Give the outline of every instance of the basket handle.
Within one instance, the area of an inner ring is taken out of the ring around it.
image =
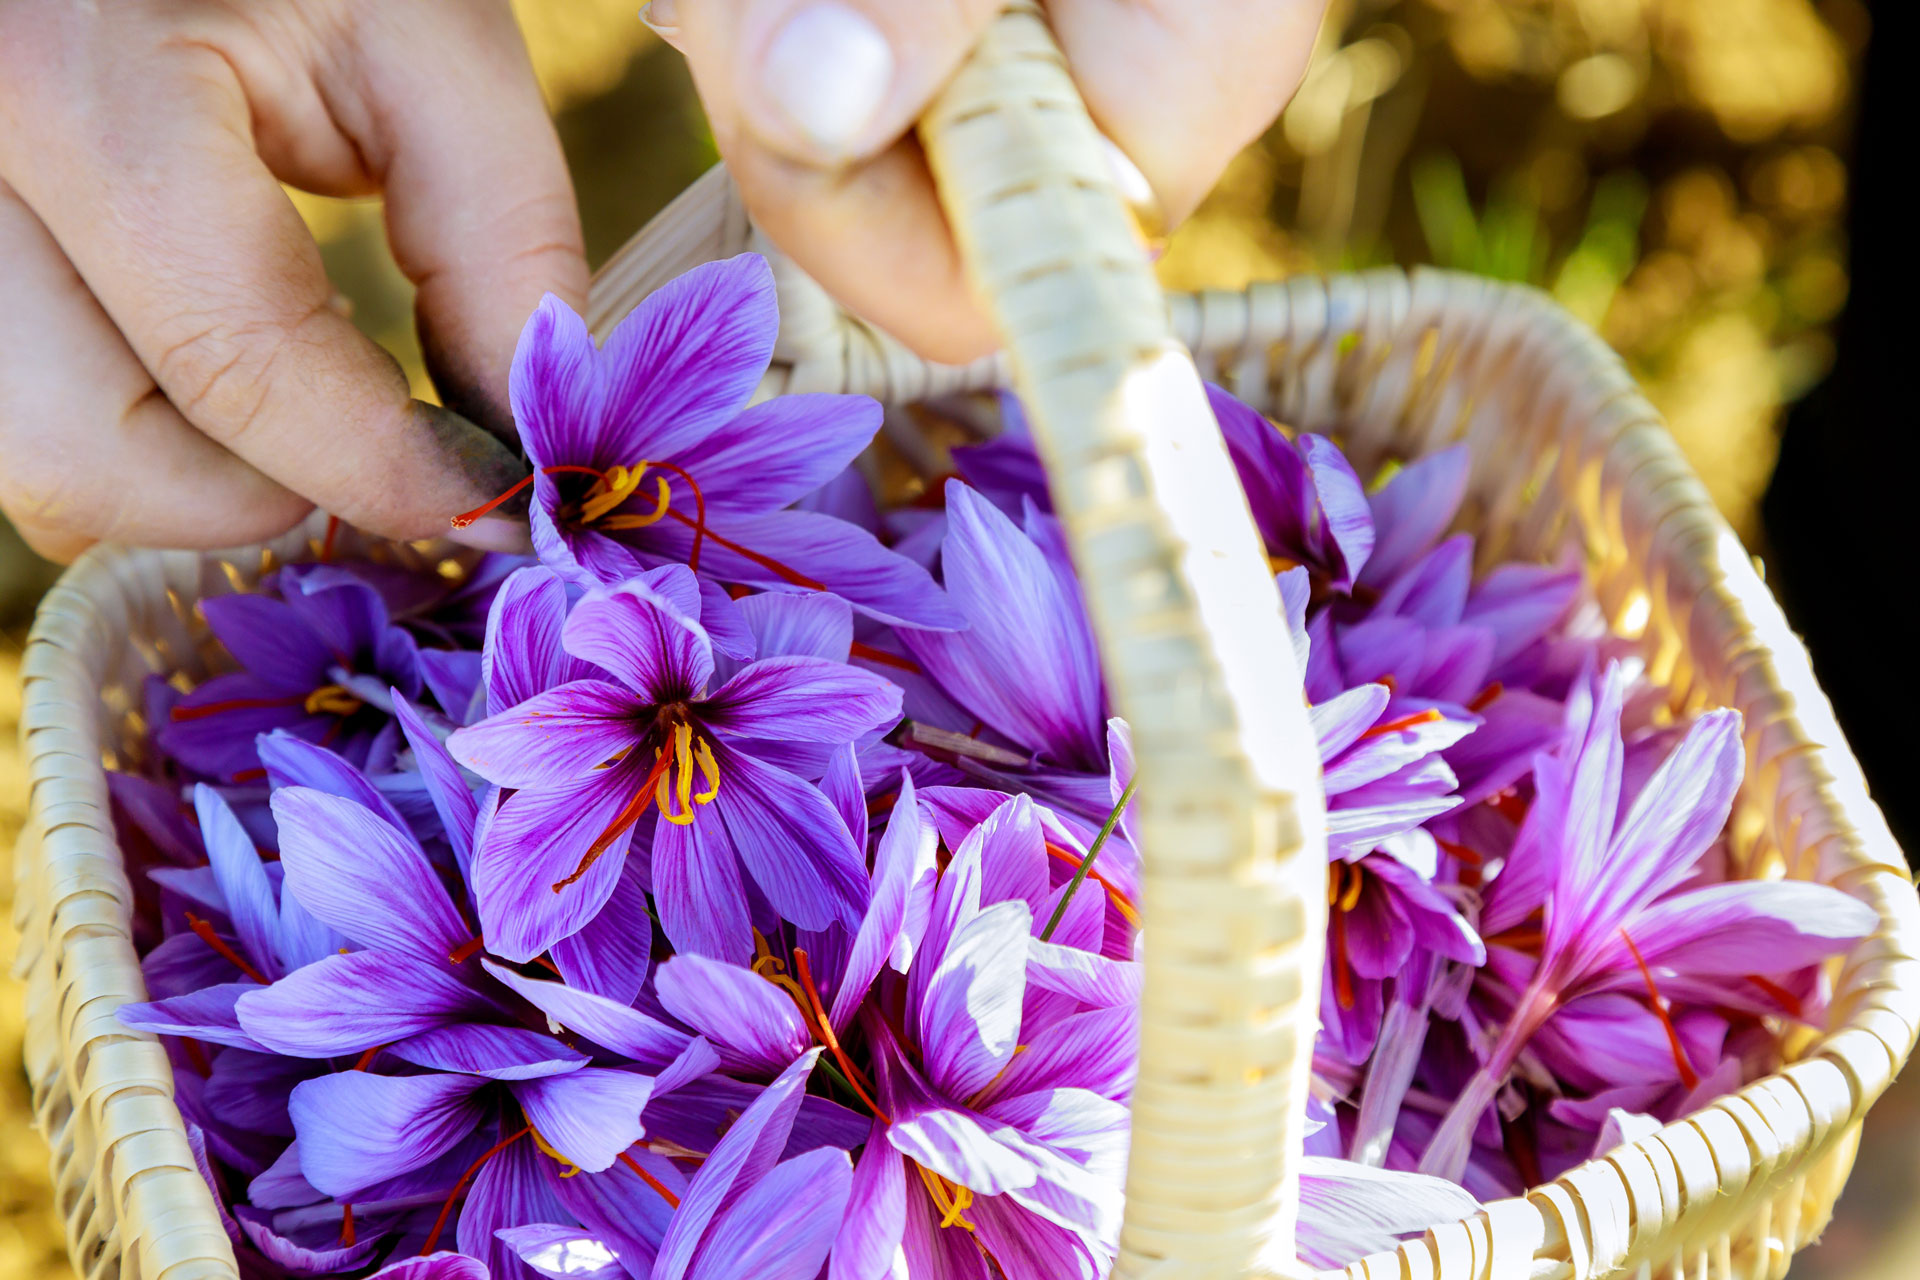
[[[1145,847],[1145,989],[1119,1277],[1202,1280],[1292,1268],[1297,1166],[1320,991],[1325,914],[1324,811],[1317,754],[1271,571],[1191,359],[1171,337],[1165,302],[1102,153],[1102,143],[1035,3],[1015,0],[923,117],[918,130],[964,265],[1003,338],[1087,596],[1116,709],[1130,721],[1141,785],[1138,829]]]

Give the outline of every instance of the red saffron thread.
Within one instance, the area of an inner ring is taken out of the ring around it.
[[[484,943],[483,937],[477,934],[449,953],[448,958],[450,963],[456,965],[462,964],[480,950]]]
[[[1652,1011],[1659,1020],[1669,1041],[1671,1051],[1683,1085],[1690,1090],[1697,1087],[1700,1079],[1689,1062],[1676,1028],[1671,1020],[1668,1002],[1659,992],[1653,976],[1641,953],[1625,928],[1621,926],[1619,933],[1630,952],[1647,988]]]
[[[306,696],[299,694],[274,697],[238,698],[190,706],[176,705],[169,711],[169,718],[176,723],[193,721],[236,710],[278,708],[304,704]]]
[[[549,886],[555,894],[580,880],[622,833],[635,824],[653,801],[657,785],[665,775],[674,757],[674,752],[662,750],[638,791],[585,853],[573,872],[562,880]]]
[[[238,771],[232,777],[231,781],[235,784],[241,784],[264,780],[269,776],[268,771],[263,767],[255,767]]]
[[[1090,867],[1086,875],[1101,886],[1117,909],[1131,922],[1138,923],[1138,912],[1126,895],[1101,875],[1097,869]],[[1048,854],[1078,870],[1082,858],[1048,841],[1045,845]]]
[[[223,958],[229,961],[247,977],[264,986],[270,984],[268,979],[256,968],[215,932],[210,922],[188,911],[185,917],[191,931]]]
[[[922,668],[912,660],[855,640],[851,646],[850,657],[862,659],[876,664],[889,666],[916,674],[922,674]]]
[[[349,1202],[343,1205],[341,1236],[342,1247],[352,1247],[356,1242],[356,1230],[352,1206]]]
[[[629,1153],[624,1151],[619,1154],[619,1160],[638,1176],[666,1202],[672,1209],[678,1209],[680,1205],[680,1198],[649,1173],[633,1159]]]
[[[1760,975],[1747,975],[1748,979],[1779,1004],[1788,1015],[1797,1020],[1803,1020],[1803,1004],[1799,998],[1783,987]]]
[[[342,521],[337,516],[329,515],[320,553],[320,561],[325,562],[331,561],[334,557],[337,537]],[[347,1244],[353,1243],[348,1239]]]
[[[1504,691],[1502,681],[1493,681],[1467,704],[1467,711],[1478,713],[1500,697]]]
[[[351,1070],[361,1072],[369,1070],[374,1060],[385,1046],[381,1045],[375,1045],[364,1051],[356,1061]]]
[[[1415,727],[1422,724],[1438,721],[1443,718],[1441,712],[1433,708],[1375,725],[1359,735],[1363,738],[1371,738]]]
[[[531,1131],[531,1126],[525,1126],[487,1150],[464,1171],[449,1194],[418,1256],[424,1257],[433,1253],[455,1203],[470,1181],[488,1160]]]
[[[806,950],[796,947],[793,951],[796,978],[810,1005],[816,1032],[824,1045],[834,1057],[861,1100],[882,1123],[891,1124],[890,1119],[870,1095],[871,1083],[852,1062],[835,1035],[812,977]]]

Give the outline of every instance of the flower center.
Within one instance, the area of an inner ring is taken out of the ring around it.
[[[654,764],[627,804],[588,849],[571,875],[549,886],[555,894],[581,879],[613,842],[636,823],[650,805],[657,805],[663,817],[677,825],[690,825],[696,817],[696,807],[710,804],[717,796],[721,785],[718,761],[706,736],[697,734],[681,710],[663,712],[657,726],[666,739],[654,748]],[[695,793],[696,767],[704,788]]]
[[[308,715],[330,714],[343,717],[353,714],[365,705],[364,701],[343,685],[335,683],[322,686],[309,693],[304,700],[303,708]]]
[[[666,516],[671,500],[671,491],[665,475],[654,475],[655,494],[653,510],[643,513],[612,514],[640,490],[651,464],[644,459],[630,467],[616,465],[598,477],[581,502],[579,518],[583,523],[598,523],[608,531],[648,527]]]
[[[954,1183],[916,1163],[914,1167],[930,1196],[943,1215],[939,1225],[944,1228],[957,1226],[972,1233],[976,1227],[962,1216],[973,1202],[974,1194],[970,1188]]]

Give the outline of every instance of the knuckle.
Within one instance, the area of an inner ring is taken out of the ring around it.
[[[227,444],[242,436],[258,418],[269,398],[274,370],[287,343],[296,340],[297,326],[262,320],[203,319],[196,323],[188,321],[162,340],[152,366],[157,380],[186,419]]]

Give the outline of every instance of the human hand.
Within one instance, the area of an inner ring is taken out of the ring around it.
[[[757,224],[808,273],[850,308],[933,359],[961,363],[998,345],[992,328],[967,290],[923,157],[908,130],[1002,7],[1001,0],[652,0],[648,24],[687,56],[718,145]],[[1303,77],[1326,0],[1049,0],[1046,13],[1096,123],[1145,176],[1170,224],[1192,211],[1234,154],[1269,125]]]
[[[247,543],[285,531],[316,505],[362,528],[398,538],[443,533],[449,514],[474,507],[525,473],[513,450],[505,383],[518,332],[546,290],[579,305],[588,283],[571,184],[507,0],[98,0],[0,0],[0,507],[43,555],[67,560],[95,539],[198,548]],[[401,368],[336,310],[318,249],[276,179],[327,196],[384,192],[389,236],[400,268],[418,285],[417,315],[429,366],[450,410],[412,400]]]

